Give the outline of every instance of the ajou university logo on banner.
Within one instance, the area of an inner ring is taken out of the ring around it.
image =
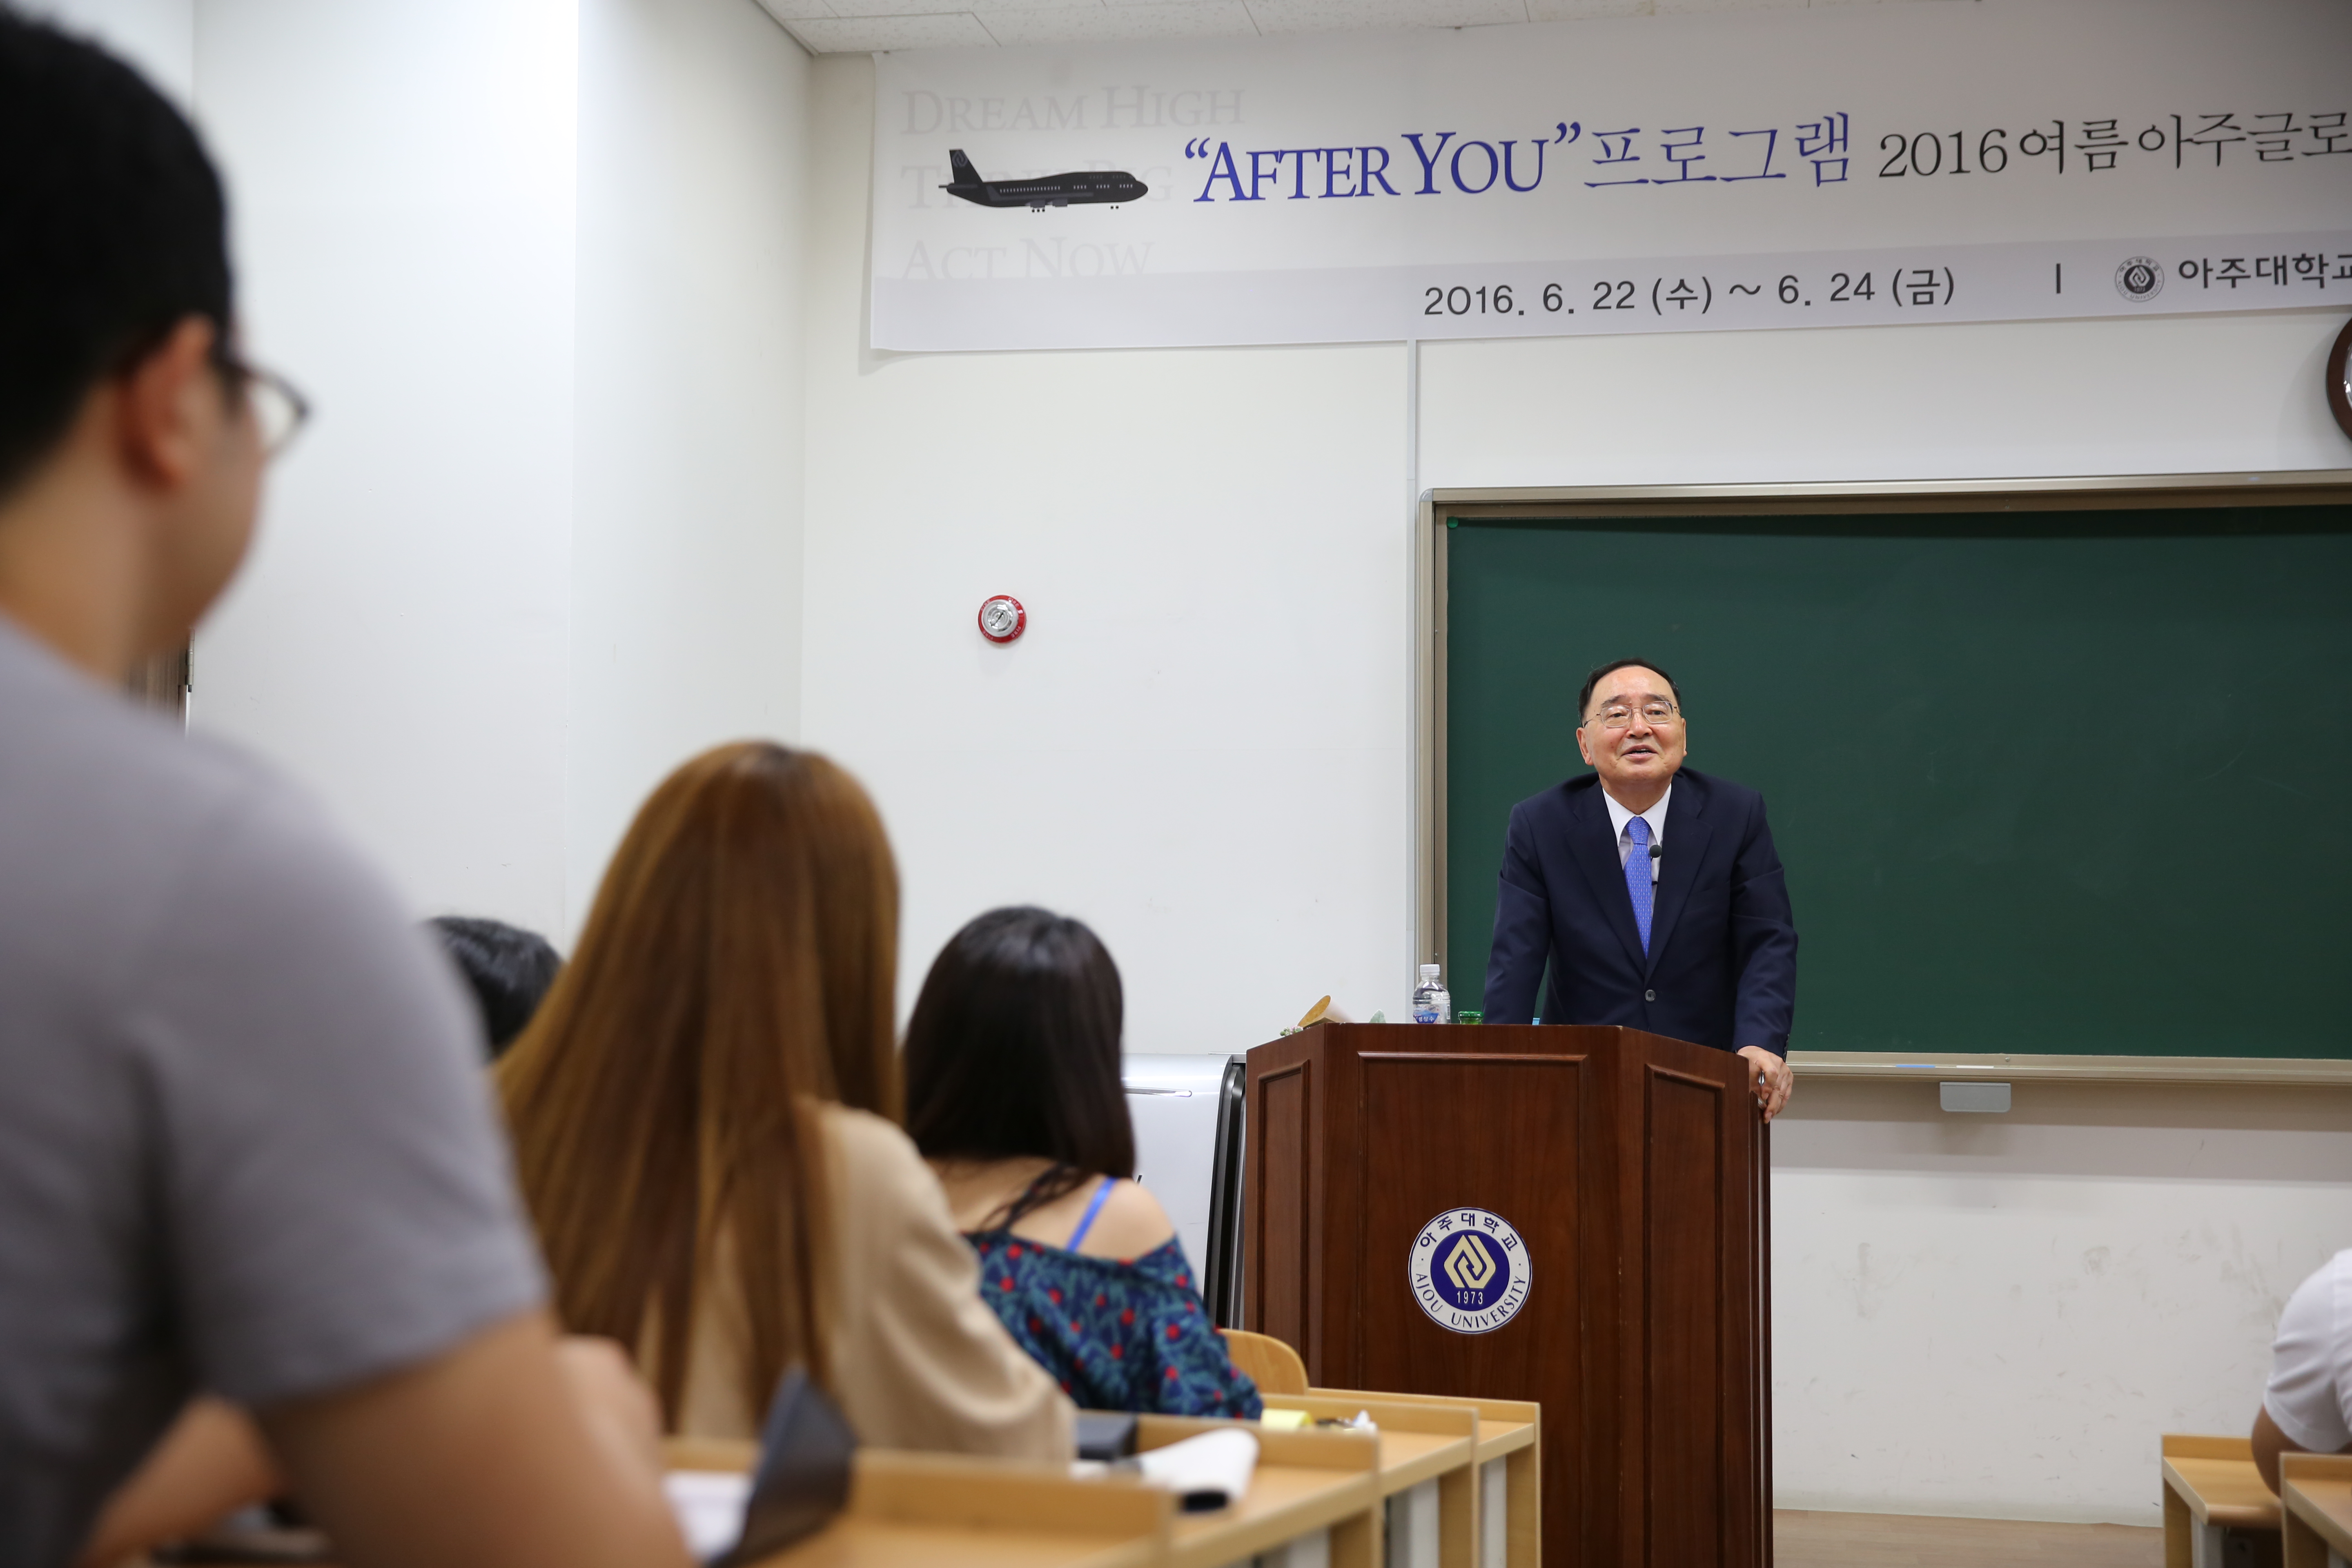
[[[1409,1249],[1408,1279],[1417,1301],[1431,1319],[1452,1331],[1475,1334],[1491,1331],[1509,1321],[1525,1303],[1531,1285],[1531,1260],[1517,1229],[1498,1215],[1477,1207],[1445,1210],[1423,1227]]]

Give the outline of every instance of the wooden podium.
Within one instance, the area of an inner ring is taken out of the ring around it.
[[[1308,1028],[1248,1052],[1244,1302],[1246,1325],[1297,1346],[1316,1385],[1538,1400],[1542,1405],[1542,1533],[1547,1568],[1756,1568],[1771,1563],[1768,1134],[1739,1057],[1624,1027],[1334,1025]]]

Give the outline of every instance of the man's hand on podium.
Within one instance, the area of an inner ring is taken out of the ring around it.
[[[1750,1062],[1750,1083],[1768,1121],[1773,1120],[1786,1105],[1793,1089],[1793,1072],[1784,1058],[1759,1047],[1747,1047],[1736,1053]]]

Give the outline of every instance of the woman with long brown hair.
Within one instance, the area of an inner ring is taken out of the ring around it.
[[[938,1184],[899,1128],[901,1089],[893,1031],[898,912],[896,868],[877,814],[857,782],[821,755],[742,742],[696,756],[660,784],[638,813],[607,870],[577,948],[531,1024],[498,1067],[523,1192],[538,1226],[567,1327],[634,1346],[673,1432],[751,1437],[777,1381],[796,1362],[832,1392],[867,1444],[1067,1459],[1072,1450],[1072,1408],[979,1300],[975,1260],[956,1232]]]

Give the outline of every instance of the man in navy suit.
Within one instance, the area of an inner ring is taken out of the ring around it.
[[[1487,1022],[1622,1025],[1736,1053],[1751,1060],[1751,1081],[1769,1120],[1786,1104],[1793,1085],[1786,1054],[1794,1009],[1797,938],[1784,876],[1757,791],[1685,768],[1688,731],[1671,677],[1646,661],[1620,660],[1594,670],[1580,695],[1579,752],[1595,770],[1516,805],[1509,818],[1485,994]],[[1552,976],[1538,1016],[1535,1001],[1549,960]]]

